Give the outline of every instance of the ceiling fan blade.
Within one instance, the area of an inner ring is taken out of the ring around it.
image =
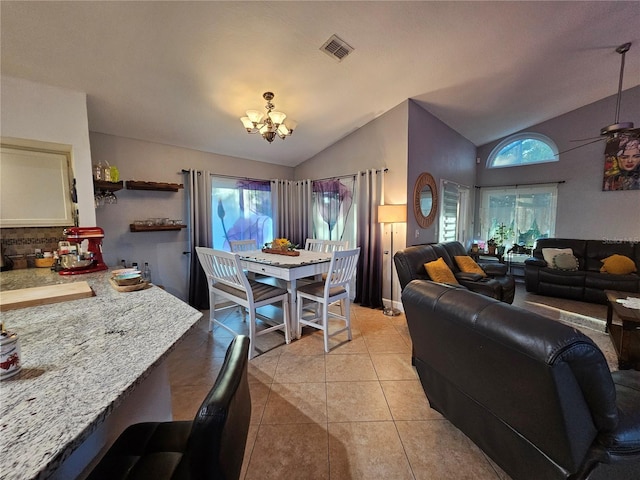
[[[556,156],[581,148],[585,146],[605,140],[605,137],[601,137],[578,146],[565,150],[556,154]]]
[[[592,137],[580,139],[572,139],[568,141],[570,142],[584,142],[599,139],[603,138],[600,136],[597,137]]]

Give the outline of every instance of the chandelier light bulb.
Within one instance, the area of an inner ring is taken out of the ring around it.
[[[260,122],[264,116],[265,115],[261,112],[256,110],[247,110],[246,113],[248,118],[255,124],[261,123]]]
[[[285,114],[281,112],[275,112],[271,111],[273,112],[269,112],[269,116],[273,122],[274,124],[279,125],[283,123],[285,118],[286,118],[286,114]]]

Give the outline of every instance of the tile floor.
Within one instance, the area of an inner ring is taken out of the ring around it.
[[[258,338],[258,347],[265,352],[250,361],[249,378],[252,401],[252,416],[241,479],[245,480],[294,479],[312,480],[373,479],[440,479],[509,480],[508,476],[463,434],[429,406],[416,374],[410,363],[411,343],[404,316],[386,317],[380,311],[354,305],[352,309],[352,341],[339,343],[339,338],[331,341],[332,349],[328,355],[323,352],[322,331],[304,329],[302,338],[286,345],[280,331]],[[204,312],[204,317],[169,356],[169,363],[174,419],[192,419],[202,400],[213,384],[232,335],[218,327],[211,336],[208,332],[208,312]],[[596,316],[604,324],[606,307],[575,302],[574,311],[584,310],[582,316]],[[515,304],[545,310],[536,295],[532,300],[520,285]],[[236,309],[227,310],[225,323],[235,323],[241,328],[246,327]],[[604,333],[586,328],[605,348],[608,339]],[[560,310],[554,300],[549,308],[557,314]]]

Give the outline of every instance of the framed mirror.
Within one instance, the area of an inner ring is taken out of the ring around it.
[[[435,219],[437,212],[438,199],[437,188],[435,180],[431,174],[425,172],[421,174],[416,181],[414,188],[414,215],[419,225],[423,228],[427,228],[432,224]]]

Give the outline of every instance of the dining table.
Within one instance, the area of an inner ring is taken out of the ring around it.
[[[290,312],[289,318],[290,322],[290,329],[293,338],[297,338],[298,325],[297,308],[297,293],[298,281],[305,278],[314,278],[329,271],[332,253],[316,252],[305,250],[294,250],[300,255],[271,253],[260,250],[253,250],[239,253],[243,266],[247,271],[276,278],[285,282],[290,298],[289,304]]]

